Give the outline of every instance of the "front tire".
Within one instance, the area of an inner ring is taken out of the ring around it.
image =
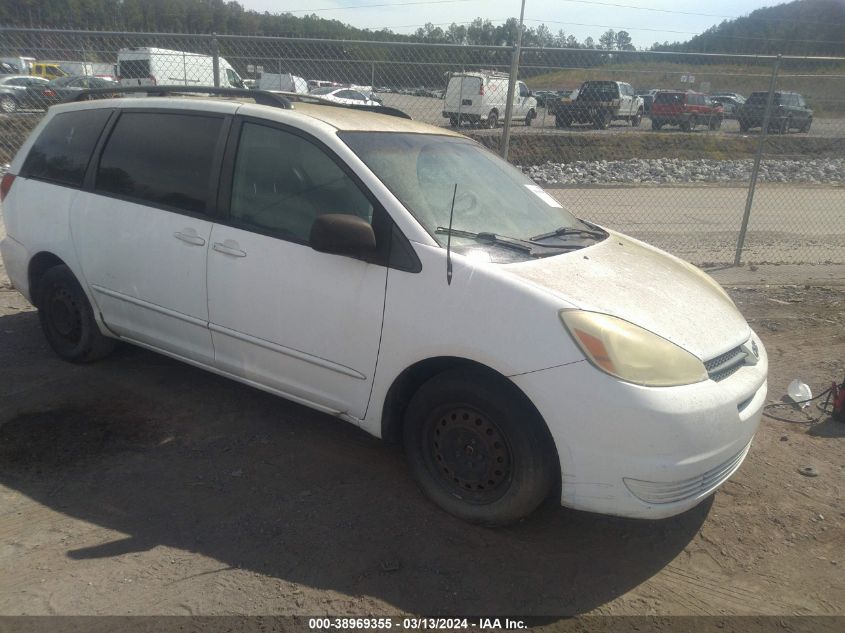
[[[536,117],[536,112],[532,109],[526,114],[525,123],[526,126],[529,127],[532,125],[533,121]]]
[[[495,129],[498,124],[498,115],[496,111],[492,111],[488,114],[487,123],[487,127],[491,129]]]
[[[502,378],[496,379],[481,371],[458,368],[435,376],[420,388],[409,403],[404,425],[404,446],[413,474],[425,494],[444,510],[468,522],[490,525],[508,525],[532,513],[548,495],[557,478],[558,461],[550,434],[540,416],[511,383]]]
[[[86,363],[100,359],[111,353],[115,345],[115,341],[102,335],[95,320],[92,308],[80,284],[67,266],[60,265],[49,269],[44,274],[37,287],[38,313],[42,329],[49,344],[56,354],[64,360],[74,363]]]
[[[810,131],[813,120],[811,116],[802,127],[800,131],[803,133],[807,133]]]

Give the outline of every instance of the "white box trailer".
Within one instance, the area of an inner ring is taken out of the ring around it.
[[[183,85],[190,86],[215,86],[213,56],[189,52],[147,47],[132,47],[118,50],[118,76],[121,86]],[[244,88],[243,81],[234,69],[224,58],[219,57],[219,87]]]

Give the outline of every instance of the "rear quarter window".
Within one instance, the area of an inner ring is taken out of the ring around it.
[[[56,114],[45,127],[33,145],[27,157],[22,170],[23,176],[75,187],[81,187],[92,152],[111,113],[110,109],[92,109]]]

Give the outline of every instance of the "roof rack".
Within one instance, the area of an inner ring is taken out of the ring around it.
[[[257,104],[288,109],[293,109],[292,101],[279,94],[261,90],[256,90],[203,86],[167,85],[155,86],[120,86],[113,88],[85,89],[65,100],[65,102],[83,101],[100,96],[106,98],[117,93],[143,93],[148,95],[163,96],[178,94],[204,94],[245,97],[252,98]]]
[[[113,88],[86,89],[68,98],[65,102],[85,101],[94,98],[106,98],[118,93],[141,93],[155,96],[203,94],[245,97],[254,99],[255,104],[294,110],[293,101],[359,110],[408,119],[413,118],[399,109],[387,106],[370,106],[340,103],[313,95],[278,91],[199,86],[169,85],[159,85],[157,86],[120,86]]]
[[[364,105],[339,103],[319,96],[306,93],[297,93],[282,91],[269,91],[270,94],[282,97],[288,100],[311,104],[338,107],[382,114],[407,119],[412,119],[412,117],[403,111],[389,106],[370,106]]]

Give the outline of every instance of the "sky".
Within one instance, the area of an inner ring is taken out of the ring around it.
[[[595,40],[609,28],[629,31],[636,46],[645,48],[655,42],[686,40],[723,20],[745,15],[758,8],[783,4],[783,0],[643,0],[526,0],[525,25],[533,28],[544,22],[555,34],[560,29],[582,41],[589,36]],[[386,27],[397,33],[411,33],[428,21],[445,29],[451,22],[466,23],[479,16],[489,19],[495,24],[502,23],[509,17],[519,17],[520,0],[239,0],[244,8],[275,13],[289,12],[298,15],[314,14],[362,28],[378,29]]]

